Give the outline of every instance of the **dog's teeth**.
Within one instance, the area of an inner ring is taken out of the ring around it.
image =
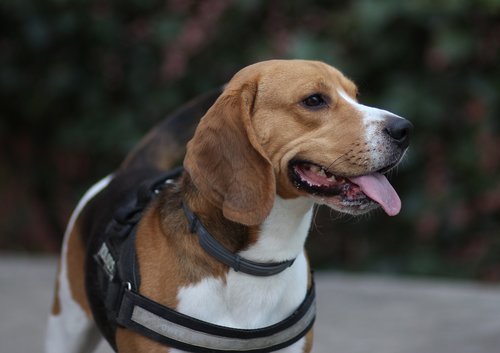
[[[324,170],[322,169],[318,169],[320,170],[316,172],[317,175],[321,177],[326,177],[326,174]]]
[[[332,182],[336,182],[336,180],[335,176],[331,175],[333,176],[331,176],[326,179]]]
[[[316,173],[318,173],[321,169],[320,167],[315,165],[311,165],[309,169],[313,172]]]

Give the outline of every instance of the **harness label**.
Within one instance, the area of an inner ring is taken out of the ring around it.
[[[99,250],[95,256],[95,258],[102,267],[107,275],[108,275],[110,281],[112,281],[115,275],[115,271],[116,263],[106,243],[103,243]]]

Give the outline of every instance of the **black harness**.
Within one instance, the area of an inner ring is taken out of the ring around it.
[[[253,353],[272,352],[290,345],[302,338],[312,326],[315,318],[315,292],[313,283],[301,305],[289,317],[273,325],[257,329],[237,329],[216,325],[190,317],[158,303],[142,295],[138,291],[140,282],[138,264],[136,260],[135,241],[138,224],[145,209],[150,202],[162,189],[175,182],[183,170],[179,168],[142,183],[134,198],[130,198],[122,207],[118,208],[105,229],[105,235],[93,257],[97,263],[99,282],[104,299],[103,304],[108,321],[115,325],[130,329],[163,344],[189,352],[212,353],[244,352]],[[189,224],[189,231],[198,235],[200,244],[205,251],[218,260],[234,269],[255,276],[270,276],[282,272],[293,264],[293,260],[276,263],[258,263],[243,258],[229,251],[213,238],[196,216],[184,203],[183,208]],[[115,347],[114,338],[107,336],[108,341]]]

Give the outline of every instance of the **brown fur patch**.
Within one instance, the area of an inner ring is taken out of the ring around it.
[[[178,198],[174,195],[168,195],[163,198],[155,201],[143,217],[138,229],[136,244],[141,280],[140,292],[164,305],[175,308],[177,304],[177,294],[178,288],[197,282],[208,276],[224,277],[226,272],[227,268],[204,252],[199,246],[197,236],[188,232],[188,226],[182,210],[179,208],[180,202],[171,202]]]
[[[313,345],[313,341],[314,337],[313,328],[311,328],[309,332],[306,335],[305,343],[303,352],[305,353],[309,353],[312,349]]]
[[[59,287],[60,289],[59,279],[61,268],[61,258],[58,263],[58,265],[55,283],[54,296],[51,311],[52,315],[56,316],[60,314],[61,310],[60,300],[59,295]]]
[[[85,248],[81,236],[77,220],[69,236],[68,243],[68,248],[66,258],[62,260],[67,262],[67,272],[71,295],[76,302],[80,305],[89,318],[91,315],[91,310],[86,296],[85,285],[85,276],[84,272],[85,268]]]

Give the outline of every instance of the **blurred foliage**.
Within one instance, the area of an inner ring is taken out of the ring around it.
[[[319,210],[309,248],[316,266],[410,274],[457,276],[500,282],[500,108],[498,96],[500,89],[500,0],[331,1],[173,0],[36,0],[0,1],[0,249],[57,251],[69,213],[80,196],[91,183],[113,170],[131,147],[161,117],[189,99],[227,81],[240,68],[254,62],[272,58],[321,59],[339,68],[358,83],[363,103],[379,106],[411,119],[417,132],[405,162],[391,178],[403,198],[403,213],[392,219],[380,213],[357,219],[341,217],[325,209]]]

